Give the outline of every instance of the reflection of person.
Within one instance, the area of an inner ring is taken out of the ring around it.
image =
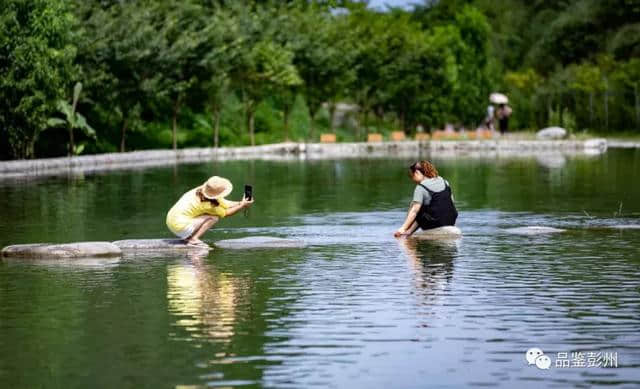
[[[505,104],[500,104],[496,112],[496,115],[498,119],[500,133],[503,134],[508,131],[508,121],[512,111],[511,107]]]
[[[402,239],[398,241],[401,249],[410,261],[411,266],[415,271],[417,284],[423,287],[429,287],[431,292],[443,288],[443,284],[451,280],[453,271],[453,262],[458,253],[457,241],[427,241],[409,238],[411,239]]]
[[[455,225],[458,213],[454,204],[453,196],[448,182],[443,178],[439,176],[435,167],[429,161],[422,161],[412,164],[409,168],[409,176],[417,185],[414,191],[414,195],[405,222],[394,234],[395,237],[405,236],[409,236],[415,232],[418,227],[424,230],[445,226]]]
[[[230,181],[222,177],[214,176],[207,180],[204,184],[185,193],[169,211],[166,218],[166,224],[171,231],[189,245],[207,247],[199,238],[221,218],[233,215],[242,209],[249,207],[253,203],[253,199],[249,200],[243,197],[242,201],[238,202],[228,200],[224,198],[231,193],[233,187]]]
[[[175,316],[176,320],[175,325],[195,334],[188,337],[192,340],[203,339],[219,342],[230,342],[235,332],[234,324],[237,320],[238,305],[242,306],[246,299],[245,292],[248,288],[244,280],[231,274],[216,271],[214,266],[206,261],[208,250],[204,249],[190,251],[187,255],[190,261],[181,261],[167,266],[167,300],[169,312]],[[181,340],[183,336],[177,335]]]

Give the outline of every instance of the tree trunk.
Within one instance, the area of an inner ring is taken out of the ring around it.
[[[589,126],[590,130],[593,130],[593,91],[590,91],[589,96],[589,114],[590,112],[589,119]]]
[[[213,137],[213,142],[214,148],[218,148],[219,146],[219,128],[220,118],[221,114],[219,109],[214,109],[213,112],[213,130],[214,128]]]
[[[37,140],[37,139],[36,135],[30,138],[30,139],[25,145],[23,154],[26,159],[31,159],[34,157],[35,151],[35,144]]]
[[[608,133],[609,125],[609,118],[608,99],[608,82],[606,78],[605,79],[605,86],[604,99],[605,119],[605,129]]]
[[[312,142],[315,138],[314,118],[314,110],[310,104],[308,107],[308,109],[310,122],[310,126],[309,137],[308,141]]]
[[[180,97],[177,97],[175,101],[174,106],[172,120],[172,146],[173,150],[177,150],[177,118],[180,108]]]
[[[284,135],[284,140],[288,142],[289,140],[289,122],[290,110],[291,110],[289,105],[285,104],[283,110],[283,115]]]
[[[376,129],[375,132],[380,133],[382,132],[382,117],[381,108],[376,106],[373,110],[375,122]]]
[[[636,83],[635,82],[634,87],[635,104],[636,124],[637,128],[640,129],[640,101],[638,93],[638,84]]]
[[[69,146],[68,155],[71,156],[74,154],[75,147],[74,140],[73,127],[70,125],[68,125],[69,135]]]
[[[248,110],[247,116],[250,141],[251,146],[255,146],[255,113],[253,109],[249,111]]]
[[[336,104],[333,102],[329,102],[329,112],[330,128],[332,134],[335,130],[335,120]]]
[[[367,108],[366,107],[363,111],[363,124],[365,131],[365,135],[368,135],[369,133],[368,120],[369,109]]]
[[[120,152],[125,152],[125,139],[128,123],[126,119],[124,119],[121,131],[121,135]]]
[[[558,105],[558,110],[559,126],[564,128],[563,112],[563,108],[561,104]]]

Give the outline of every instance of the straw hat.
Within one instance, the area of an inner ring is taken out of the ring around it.
[[[214,199],[220,197],[225,197],[231,193],[233,189],[232,183],[227,179],[222,177],[216,176],[212,176],[201,186],[203,197],[210,199]]]

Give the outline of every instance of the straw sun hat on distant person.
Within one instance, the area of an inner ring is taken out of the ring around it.
[[[201,187],[203,196],[211,200],[222,197],[223,198],[229,195],[233,191],[233,186],[231,182],[227,179],[222,177],[216,176],[212,176]]]

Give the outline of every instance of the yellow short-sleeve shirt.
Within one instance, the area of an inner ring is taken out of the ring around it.
[[[178,201],[169,211],[166,218],[166,223],[170,230],[177,232],[182,231],[193,223],[195,218],[204,215],[210,215],[222,218],[226,217],[226,211],[230,204],[223,198],[218,198],[219,205],[217,206],[207,201],[201,201],[196,194],[198,188],[194,188],[183,195]]]

